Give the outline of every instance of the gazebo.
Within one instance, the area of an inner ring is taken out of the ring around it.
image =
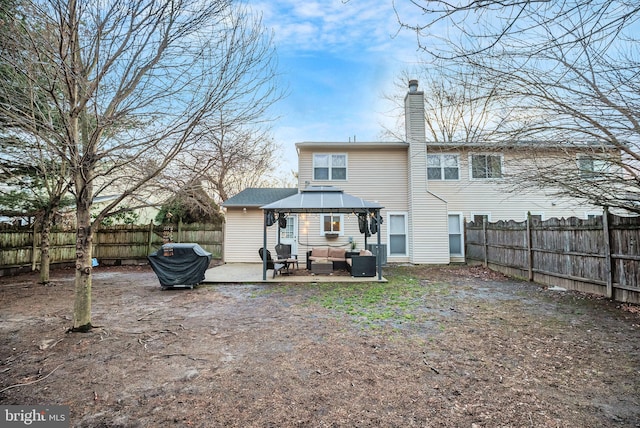
[[[380,210],[384,208],[383,206],[346,193],[341,189],[331,186],[307,186],[305,189],[296,194],[260,207],[264,213],[263,248],[267,249],[267,228],[272,221],[276,214],[323,213],[354,214],[358,215],[373,216],[379,226],[381,223]],[[378,280],[382,280],[382,262],[379,253],[376,258]],[[263,260],[263,281],[267,276],[267,263],[266,256]],[[378,249],[381,243],[380,231],[378,229],[377,238]]]

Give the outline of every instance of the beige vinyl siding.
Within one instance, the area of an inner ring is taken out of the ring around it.
[[[337,146],[333,145],[326,148],[301,148],[299,155],[299,185],[302,190],[306,185],[323,186],[335,186],[355,196],[371,201],[378,201],[384,205],[385,209],[400,211],[406,210],[408,201],[407,190],[407,154],[406,147],[395,147],[389,148],[380,143],[381,148],[376,149],[374,144],[363,146],[359,146],[354,143],[351,148],[346,145]],[[314,153],[324,153],[347,154],[347,180],[313,180],[313,157]]]
[[[586,212],[590,212],[594,210],[593,206],[578,203],[574,200],[547,196],[543,190],[532,190],[525,192],[511,192],[506,188],[509,184],[506,179],[470,180],[469,153],[479,153],[467,151],[445,151],[437,153],[459,153],[460,168],[459,172],[460,180],[428,180],[428,189],[446,201],[449,212],[462,212],[466,221],[471,221],[473,213],[490,214],[490,221],[511,220],[521,221],[525,219],[528,211],[538,214],[543,214],[544,218],[574,216],[583,218]],[[508,172],[509,167],[513,168],[514,156],[503,152],[503,173]]]
[[[413,144],[409,154],[409,161],[411,174],[409,198],[410,202],[409,213],[409,240],[410,262],[418,264],[449,264],[449,244],[447,206],[446,202],[428,191],[426,180],[426,144]]]
[[[381,148],[376,148],[375,144],[361,145],[353,143],[350,148],[347,144],[338,145],[332,144],[325,148],[301,148],[299,154],[299,182],[302,189],[308,184],[318,186],[324,185],[337,187],[350,194],[373,202],[377,202],[386,207],[380,212],[384,221],[387,211],[408,211],[407,166],[407,146],[398,146],[390,147],[380,144]],[[326,245],[338,247],[350,248],[349,237],[353,238],[360,249],[364,248],[364,235],[359,232],[357,217],[353,215],[344,215],[344,235],[334,239],[327,239],[320,235],[319,215],[315,214],[307,214],[305,218],[300,217],[299,232],[299,252],[303,254],[312,247]],[[347,180],[313,180],[313,157],[314,153],[324,153],[347,154]],[[386,244],[387,225],[385,221],[380,230],[382,243]],[[366,239],[368,244],[377,244],[377,234]],[[390,261],[408,261],[404,258],[395,258]]]
[[[262,262],[257,250],[263,246],[264,221],[263,211],[257,208],[248,208],[246,213],[240,208],[228,208],[226,213],[225,232],[225,242],[223,259],[225,263],[244,262],[253,262],[257,263]],[[274,249],[277,242],[277,235],[278,231],[277,224],[267,228],[267,247],[274,256]]]

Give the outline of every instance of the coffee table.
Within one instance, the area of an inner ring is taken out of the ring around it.
[[[333,264],[331,261],[323,262],[318,261],[314,261],[311,265],[311,272],[314,274],[329,274],[333,273]]]

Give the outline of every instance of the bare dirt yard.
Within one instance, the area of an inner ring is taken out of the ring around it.
[[[438,267],[391,267],[385,270],[386,284],[248,284],[202,285],[194,289],[161,290],[157,278],[149,267],[99,267],[94,270],[93,299],[93,330],[88,333],[69,333],[73,303],[73,271],[55,270],[50,286],[38,285],[36,274],[0,278],[0,404],[69,405],[72,427],[573,427],[640,427],[640,315],[637,307],[577,293],[547,290],[540,285],[509,279],[479,267],[458,266]]]

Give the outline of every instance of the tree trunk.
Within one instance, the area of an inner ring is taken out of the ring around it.
[[[92,328],[91,319],[92,255],[92,236],[90,212],[91,200],[87,198],[87,194],[91,194],[90,188],[90,184],[84,182],[83,191],[79,194],[77,206],[76,261],[74,318],[72,331],[76,331],[83,332],[88,331]]]
[[[83,157],[77,164],[74,175],[76,194],[76,218],[77,222],[76,243],[76,261],[74,318],[73,331],[86,332],[92,328],[91,319],[92,275],[92,250],[93,232],[92,228],[91,211],[93,200],[93,188],[94,166],[93,158],[91,153],[94,149],[87,141],[86,125],[82,134]],[[75,133],[76,141],[80,141],[80,136],[77,132],[77,126],[72,128]],[[82,120],[84,126],[87,122]],[[79,121],[74,123],[78,125]]]
[[[55,198],[50,201],[50,207],[45,209],[41,220],[41,229],[40,234],[41,238],[40,251],[41,249],[40,260],[40,283],[44,284],[48,284],[50,280],[50,235],[53,219],[55,214],[58,210],[59,206],[59,199]]]
[[[48,284],[50,279],[50,255],[49,251],[50,245],[50,237],[51,223],[48,214],[44,214],[42,221],[41,237],[40,256],[40,284]]]

